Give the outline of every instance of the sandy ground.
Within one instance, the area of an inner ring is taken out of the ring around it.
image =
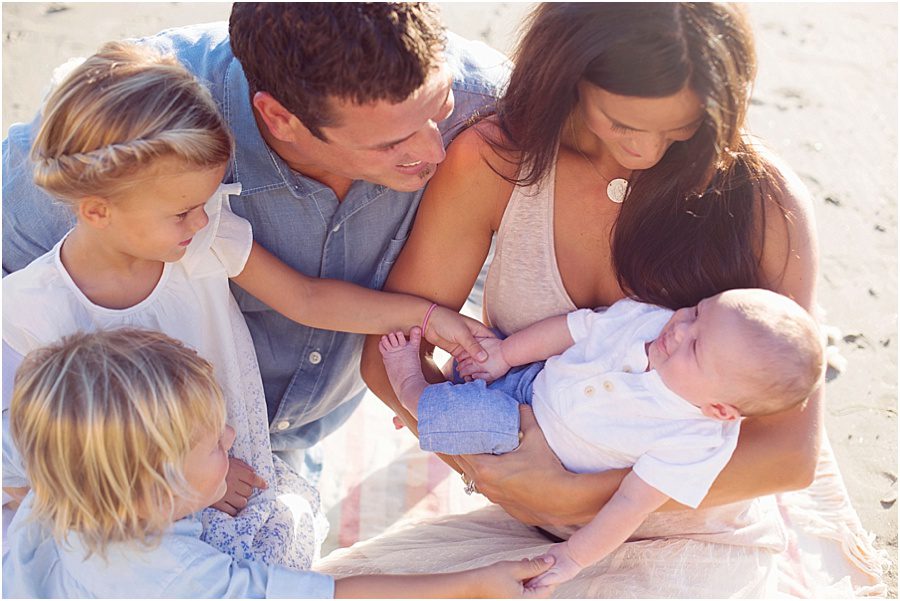
[[[890,597],[896,597],[897,529],[897,250],[897,4],[751,4],[750,11],[758,38],[759,75],[750,116],[751,130],[764,139],[794,167],[814,195],[821,252],[820,303],[827,313],[827,322],[841,331],[835,342],[846,362],[844,372],[828,380],[826,424],[852,500],[866,528],[877,535],[876,545],[890,553],[895,565],[887,576]],[[90,54],[105,40],[153,33],[170,26],[226,19],[231,5],[222,3],[93,4],[67,3],[2,3],[3,58],[2,119],[4,137],[10,124],[31,118],[53,68],[69,57]],[[449,28],[467,37],[481,39],[506,52],[512,47],[519,18],[529,9],[527,4],[498,3],[443,3],[442,8]]]

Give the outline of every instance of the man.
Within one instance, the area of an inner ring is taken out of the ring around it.
[[[235,153],[224,181],[242,183],[242,193],[230,201],[234,211],[251,222],[255,239],[295,269],[312,276],[340,279],[380,289],[408,234],[423,189],[450,140],[479,115],[488,113],[509,72],[504,56],[490,48],[444,32],[435,8],[427,3],[394,4],[322,3],[235,3],[227,30],[224,23],[172,29],[138,41],[174,54],[207,85],[235,136]],[[298,468],[305,460],[314,473],[316,460],[301,453],[340,425],[358,405],[365,391],[358,365],[364,336],[306,328],[284,318],[238,288],[232,287],[254,339],[266,395],[273,448]],[[28,154],[40,116],[30,124],[13,125],[3,145],[3,273],[20,269],[50,249],[72,225],[72,215],[33,185]]]

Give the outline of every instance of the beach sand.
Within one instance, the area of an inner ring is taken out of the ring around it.
[[[897,529],[897,254],[897,4],[752,4],[749,8],[758,42],[759,74],[750,115],[750,128],[782,156],[798,173],[814,196],[821,257],[819,301],[827,316],[825,321],[839,331],[835,343],[846,364],[841,374],[832,373],[826,387],[826,426],[853,503],[866,529],[876,534],[876,546],[889,552],[894,565],[886,576],[889,597],[896,597]],[[4,137],[10,124],[31,119],[53,69],[70,57],[90,54],[105,40],[153,33],[166,27],[226,19],[231,5],[222,3],[185,4],[173,3],[142,4],[4,3],[2,9],[3,96],[2,121]],[[502,50],[511,50],[518,21],[528,10],[528,4],[445,4],[441,5],[449,28],[466,37],[481,39]]]

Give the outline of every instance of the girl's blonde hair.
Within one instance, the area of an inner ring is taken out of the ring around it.
[[[211,365],[183,344],[155,331],[123,329],[101,332],[76,334],[28,355],[16,375],[10,410],[10,426],[14,443],[20,452],[35,496],[32,517],[47,524],[56,540],[63,541],[70,532],[77,534],[88,552],[103,554],[108,543],[126,541],[150,543],[172,523],[177,501],[195,495],[184,476],[184,460],[200,436],[224,428],[226,408]]]
[[[147,48],[122,42],[110,42],[72,71],[49,96],[43,109],[42,122],[32,148],[35,183],[53,196],[71,202],[87,196],[113,197],[134,183],[134,176],[159,158],[175,157],[189,168],[206,168],[221,165],[231,157],[232,138],[209,92],[173,56],[165,56]]]

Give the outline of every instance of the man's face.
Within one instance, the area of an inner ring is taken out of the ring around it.
[[[433,71],[424,84],[405,100],[394,105],[386,100],[360,106],[337,98],[331,105],[337,126],[321,128],[326,141],[319,145],[317,161],[320,167],[333,174],[383,185],[398,191],[413,191],[423,188],[434,172],[437,164],[444,159],[445,153],[438,123],[449,117],[455,107],[451,88],[452,76],[443,61]]]

